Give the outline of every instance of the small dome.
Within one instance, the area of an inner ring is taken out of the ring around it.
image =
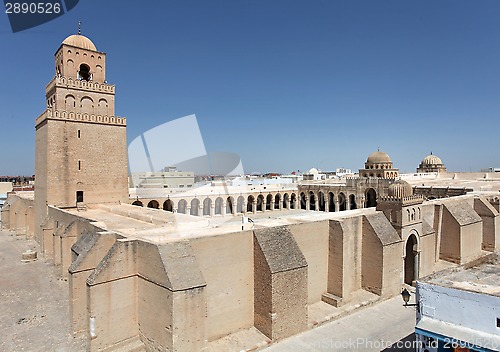
[[[314,168],[311,168],[308,173],[311,174],[318,175],[319,173],[318,169]]]
[[[413,195],[413,190],[411,185],[407,182],[402,180],[398,180],[389,186],[388,190],[388,194],[389,196],[401,198]]]
[[[377,151],[372,153],[368,156],[367,163],[376,163],[374,164],[383,163],[391,163],[391,159],[387,153],[381,151]]]
[[[441,165],[443,164],[441,159],[438,156],[434,155],[431,152],[431,154],[427,156],[422,160],[421,164],[424,165]]]
[[[97,51],[96,47],[90,39],[82,35],[77,34],[75,35],[71,35],[66,38],[62,43],[63,44],[69,45],[89,50]]]

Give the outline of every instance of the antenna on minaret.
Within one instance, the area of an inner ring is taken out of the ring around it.
[[[82,34],[81,33],[81,21],[78,21],[78,35]]]

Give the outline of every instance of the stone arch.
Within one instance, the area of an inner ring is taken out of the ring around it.
[[[244,211],[244,198],[243,196],[239,196],[237,199],[237,207],[236,209],[237,213],[243,213]]]
[[[315,192],[310,191],[309,194],[309,209],[312,210],[316,210],[316,197],[314,193]]]
[[[87,96],[85,96],[81,98],[80,103],[80,107],[84,110],[92,109],[94,105],[93,106],[94,102],[91,97]]]
[[[109,105],[108,104],[107,100],[103,98],[100,98],[98,102],[98,114],[105,115],[109,115],[108,108]]]
[[[288,202],[289,204],[289,197],[288,193],[286,193],[283,195],[283,199],[282,208],[285,209],[289,209]]]
[[[69,72],[73,73],[75,70],[74,61],[72,59],[68,59],[66,62],[66,66],[67,66]]]
[[[148,204],[147,206],[148,208],[159,209],[159,202],[155,200],[151,200]]]
[[[356,198],[354,194],[351,194],[349,197],[349,202],[350,208],[351,210],[356,209],[357,209]]]
[[[318,191],[318,206],[320,211],[325,211],[326,209],[326,205],[324,193],[320,191],[319,193]]]
[[[292,193],[290,197],[290,209],[295,209],[296,207],[296,203],[297,199],[296,198],[296,194],[294,193]]]
[[[281,199],[281,195],[278,193],[277,193],[274,198],[274,209],[278,209],[279,211],[280,207]]]
[[[249,195],[247,199],[247,212],[253,212],[255,199],[253,195]]]
[[[404,264],[404,283],[410,285],[414,286],[417,279],[418,279],[419,263],[418,238],[418,234],[412,231],[406,241],[405,247]]]
[[[272,194],[268,194],[266,197],[266,210],[271,210],[272,208],[273,198]]]
[[[407,211],[407,220],[408,222],[412,220],[411,219],[410,210],[409,209],[405,210]]]
[[[142,208],[143,204],[141,201],[137,200],[133,202],[132,205],[139,206],[141,206]]]
[[[338,197],[339,211],[343,211],[347,210],[347,200],[345,194],[342,192],[341,191],[338,195]]]
[[[301,192],[300,195],[300,209],[301,209],[305,210],[306,208],[307,201],[304,192]]]
[[[191,200],[190,205],[190,215],[196,216],[200,215],[199,214],[200,201],[196,198],[195,198]]]
[[[234,205],[234,198],[230,196],[226,198],[226,211],[225,209],[226,214],[231,214],[233,213]]]
[[[261,194],[259,194],[257,198],[256,211],[263,211],[264,196]]]
[[[173,212],[173,202],[169,199],[167,199],[163,204],[163,210],[171,212]]]
[[[372,207],[376,207],[377,203],[376,198],[377,200],[377,195],[375,190],[372,188],[368,188],[365,192],[365,199],[366,199],[365,203],[365,208]]]
[[[210,216],[211,214],[211,210],[212,200],[208,197],[203,200],[203,216]]]
[[[187,201],[183,199],[181,199],[180,201],[179,199],[177,210],[178,213],[186,214],[187,205]]]
[[[74,96],[70,94],[67,94],[65,98],[65,108],[68,112],[69,111],[73,110],[76,106],[76,100]]]
[[[223,213],[223,199],[220,197],[216,197],[214,206],[215,204],[214,214],[217,215],[222,215]]]
[[[335,196],[333,192],[329,192],[328,194],[329,212],[334,212],[336,210],[335,207]]]

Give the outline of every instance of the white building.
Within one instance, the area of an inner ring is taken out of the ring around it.
[[[500,265],[498,255],[494,255],[488,262],[468,268],[453,268],[429,276],[417,282],[417,300],[419,307],[417,312],[416,337],[418,343],[418,351],[422,352],[461,351],[500,351]]]

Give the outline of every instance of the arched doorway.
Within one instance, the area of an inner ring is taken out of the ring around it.
[[[375,207],[377,203],[376,202],[376,191],[372,188],[370,188],[366,190],[365,196],[366,202],[365,206],[366,208],[371,207]]]
[[[305,210],[306,208],[306,197],[304,193],[302,191],[300,194],[300,209],[301,209]]]
[[[256,211],[262,211],[263,209],[264,197],[261,193],[257,198]]]
[[[266,198],[266,210],[271,210],[272,208],[273,198],[272,194],[268,194]]]
[[[234,199],[231,197],[227,197],[226,202],[226,214],[232,214],[233,212],[233,205]]]
[[[141,206],[142,208],[143,204],[141,201],[137,200],[133,202],[132,205],[139,206]]]
[[[237,199],[237,210],[236,208],[237,213],[243,213],[244,211],[244,198],[243,196],[239,196]]]
[[[312,210],[316,210],[316,203],[315,194],[311,191],[309,194],[309,200],[310,204],[309,209]]]
[[[211,214],[212,199],[208,198],[208,197],[204,199],[203,204],[203,216],[210,216]]]
[[[321,211],[325,211],[325,198],[323,192],[319,192],[318,195],[318,202],[319,210]]]
[[[352,193],[349,197],[350,208],[351,210],[356,209],[357,209],[356,201],[355,199],[355,195],[353,194]]]
[[[275,200],[274,209],[278,209],[279,211],[280,207],[280,202],[281,200],[280,195],[279,193],[275,195]]]
[[[254,197],[251,195],[249,195],[247,199],[247,212],[253,212],[254,204]]]
[[[415,235],[411,234],[406,242],[405,250],[404,269],[404,283],[410,285],[414,285],[416,280],[418,279],[418,273],[419,257],[417,249],[417,239]]]
[[[186,212],[187,205],[187,201],[183,199],[182,199],[178,202],[178,206],[177,211],[179,213],[185,214]]]
[[[335,210],[334,194],[331,192],[329,192],[328,196],[329,208],[329,212],[334,212]]]
[[[284,209],[288,209],[289,197],[288,193],[286,193],[283,195],[283,199],[282,208]]]
[[[220,197],[217,197],[215,201],[215,215],[222,215],[223,201],[224,200]],[[227,203],[226,204],[227,206]]]
[[[343,192],[339,193],[338,197],[339,211],[343,211],[347,210],[347,201],[345,196]]]
[[[196,198],[195,198],[191,201],[190,205],[191,207],[190,211],[190,215],[197,216],[198,216],[199,212],[200,201]]]
[[[173,202],[169,199],[167,199],[163,204],[163,210],[171,212],[173,212]]]
[[[296,207],[296,197],[295,193],[292,193],[290,199],[290,209],[295,209]]]
[[[148,204],[148,206],[146,207],[150,208],[159,209],[159,205],[158,201],[154,200],[151,200]]]

